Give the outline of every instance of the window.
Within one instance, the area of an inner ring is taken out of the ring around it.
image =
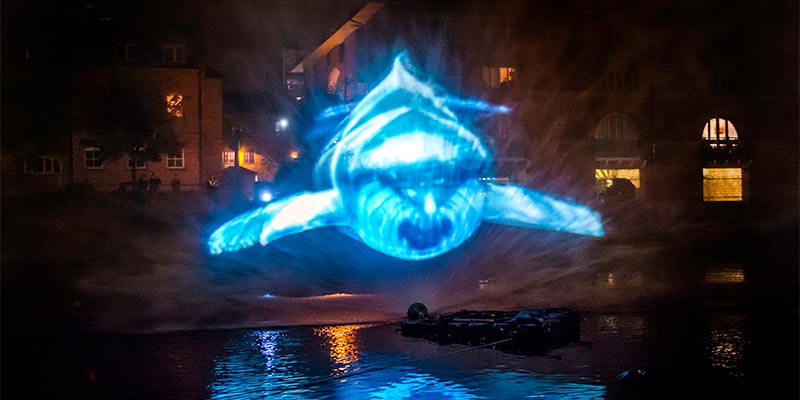
[[[603,186],[607,185],[609,180],[621,178],[629,180],[637,189],[640,188],[640,169],[595,169],[595,177],[599,186]]]
[[[637,140],[640,136],[640,132],[638,126],[628,115],[616,112],[614,112],[605,116],[595,130],[595,140]]]
[[[745,197],[745,192],[747,185],[744,174],[742,156],[739,146],[738,134],[732,122],[722,118],[712,118],[704,126],[702,136],[703,152],[706,159],[705,164],[707,168],[703,168],[703,197],[705,202],[738,201],[743,201]]]
[[[54,44],[46,42],[41,39],[35,38],[30,38],[25,41],[24,54],[25,61],[42,61],[54,58],[59,54]]]
[[[635,198],[636,192],[641,186],[640,173],[641,169],[645,167],[647,161],[641,159],[639,141],[641,135],[638,127],[631,117],[622,113],[612,112],[605,116],[600,122],[594,131],[595,143],[595,177],[599,196],[602,201],[629,200]]]
[[[293,74],[287,77],[286,82],[287,91],[291,92],[295,92],[302,93],[304,84],[303,77]]]
[[[452,41],[452,30],[449,25],[448,21],[438,18],[433,18],[429,20],[429,24],[428,28],[429,32],[429,37],[435,40],[442,41]]]
[[[710,43],[711,51],[717,54],[722,54],[726,52],[731,49],[731,30],[727,27],[719,26],[715,26],[710,29]]]
[[[619,45],[621,43],[624,36],[624,28],[623,24],[619,23],[610,23],[605,25],[604,33],[606,42],[610,45],[615,46]]]
[[[43,156],[39,156],[23,160],[21,171],[26,174],[58,174],[62,172],[62,164],[61,159]]]
[[[730,80],[728,74],[721,72],[713,72],[710,76],[709,88],[712,94],[717,94],[717,95],[730,93]]]
[[[171,93],[166,95],[166,108],[167,112],[177,118],[183,118],[183,102],[182,104],[183,96],[178,93]]]
[[[183,169],[185,164],[184,161],[184,153],[183,149],[179,149],[181,150],[169,151],[167,154],[166,160],[167,162],[167,168],[172,169]]]
[[[725,150],[734,151],[738,146],[738,134],[733,124],[728,120],[720,118],[712,118],[704,126],[702,137],[704,146],[710,149],[717,150]]]
[[[141,157],[136,160],[136,163],[135,168],[138,169],[146,169],[146,161],[142,158]],[[134,167],[134,161],[132,157],[128,156],[128,161],[127,168],[129,169],[133,169]]]
[[[255,160],[254,153],[253,151],[247,151],[243,152],[243,163],[246,164],[255,164]]]
[[[170,64],[180,64],[185,63],[186,57],[185,46],[181,45],[173,44],[166,44],[162,46],[162,62]]]
[[[84,167],[87,169],[99,169],[103,168],[103,162],[101,152],[99,148],[90,147],[84,149]]]
[[[235,162],[235,153],[232,151],[224,151],[222,154],[222,158],[223,164],[234,164]]]
[[[488,89],[494,89],[506,86],[512,83],[516,78],[516,68],[510,67],[482,67],[483,88]]]
[[[122,62],[133,62],[137,60],[138,52],[138,48],[137,44],[133,43],[114,43],[114,57],[115,61]]]
[[[626,73],[623,71],[611,71],[607,76],[606,87],[607,91],[622,91],[626,90]]]
[[[741,168],[703,168],[703,196],[705,202],[736,201],[743,201],[743,172]]]

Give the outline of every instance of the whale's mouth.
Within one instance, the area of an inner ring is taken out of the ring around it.
[[[415,221],[411,221],[407,219],[400,224],[398,228],[398,236],[406,241],[409,247],[416,250],[425,250],[436,247],[440,245],[444,237],[451,235],[453,227],[449,218],[443,218],[428,222],[424,227]]]

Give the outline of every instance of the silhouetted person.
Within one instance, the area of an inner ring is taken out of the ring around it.
[[[219,186],[218,180],[216,178],[214,174],[211,174],[208,179],[206,183],[207,192],[208,192],[210,199],[212,202],[216,202],[217,191]]]
[[[161,184],[161,179],[157,176],[155,172],[153,172],[148,182],[150,192],[157,192]]]
[[[148,190],[148,181],[145,177],[143,173],[139,178],[137,182],[137,189],[140,195],[144,196]]]
[[[178,177],[177,174],[174,174],[173,178],[170,183],[173,192],[180,192],[181,182]]]

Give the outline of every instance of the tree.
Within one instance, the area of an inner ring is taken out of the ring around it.
[[[118,74],[113,74],[109,87],[81,88],[76,89],[76,125],[88,134],[80,140],[81,145],[98,147],[104,159],[116,160],[125,156],[130,156],[134,165],[141,162],[160,162],[162,154],[182,148],[174,129],[175,116],[167,111],[164,95],[151,83],[131,80],[123,81]],[[131,182],[136,180],[136,168],[131,168]]]

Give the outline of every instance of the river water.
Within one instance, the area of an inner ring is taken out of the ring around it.
[[[399,322],[267,329],[212,330],[150,334],[28,334],[23,337],[3,337],[16,345],[4,347],[2,398],[247,399],[276,398],[322,399],[477,398],[595,399],[703,397],[708,398],[798,398],[798,316],[796,306],[697,306],[622,313],[582,312],[581,317],[581,341],[540,355],[523,355],[457,344],[444,345],[399,334]],[[647,381],[621,382],[616,378],[620,371],[639,366],[649,374]]]

